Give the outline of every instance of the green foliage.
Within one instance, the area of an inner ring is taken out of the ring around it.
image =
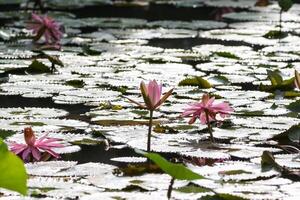
[[[162,133],[173,134],[178,133],[178,130],[175,130],[174,128],[167,126],[159,124],[157,124],[153,129],[154,132],[158,133]]]
[[[130,164],[124,167],[121,167],[114,170],[114,174],[117,175],[121,174],[124,176],[137,176],[142,175],[146,173],[162,173],[162,171],[157,165],[151,164],[150,165],[142,163],[143,164],[136,164],[134,165]]]
[[[26,195],[27,193],[27,176],[25,168],[23,163],[20,158],[8,150],[7,145],[0,138],[0,187],[15,191],[20,193],[21,194]]]
[[[273,137],[273,139],[280,140],[289,140],[289,141],[298,143],[300,140],[300,126],[298,125],[294,125],[296,126],[293,126],[287,130]]]
[[[286,80],[283,80],[282,76],[280,75],[280,71],[278,70],[270,71],[272,70],[267,70],[268,78],[271,82],[271,86],[261,85],[260,86],[260,90],[267,91],[271,91],[280,90],[285,91],[292,90],[294,87],[294,77]]]
[[[281,31],[276,30],[272,30],[270,31],[263,36],[264,37],[270,39],[281,39],[287,36],[287,33],[285,33]]]
[[[287,108],[288,109],[292,111],[293,112],[298,112],[299,114],[300,110],[300,100],[296,100],[298,101],[293,102],[286,106]]]
[[[0,138],[5,139],[10,136],[14,135],[16,133],[14,131],[6,130],[4,130],[0,129]]]
[[[231,82],[227,79],[229,78],[225,78],[227,77],[221,75],[217,75],[217,76],[212,77],[212,80],[215,80],[225,85],[229,84]]]
[[[189,78],[183,79],[185,80],[180,81],[178,85],[181,86],[196,86],[200,88],[207,89],[212,87],[210,83],[206,80],[198,76],[194,76],[196,77]]]
[[[33,61],[28,67],[26,71],[29,73],[35,74],[44,73],[50,73],[51,71],[48,66],[47,66],[41,62],[40,62],[37,60],[33,60]]]
[[[201,193],[210,192],[211,190],[209,189],[194,185],[195,184],[191,184],[191,185],[184,186],[176,189],[178,191],[184,193]]]
[[[222,52],[215,52],[215,55],[226,58],[235,59],[239,60],[240,58],[237,56],[229,52],[224,52],[220,51]]]
[[[277,70],[273,71],[269,70],[267,70],[268,77],[271,82],[272,86],[275,86],[280,85],[283,81],[283,80],[282,76],[281,76],[279,71]]]
[[[282,11],[286,12],[287,11],[293,6],[293,1],[291,0],[278,0],[278,4]]]
[[[216,194],[212,196],[212,195],[205,196],[200,199],[202,200],[247,200],[244,198],[228,194],[220,193],[221,194]]]
[[[65,82],[67,83],[65,84],[72,86],[76,88],[83,88],[85,84],[83,80],[70,80]]]
[[[280,167],[275,161],[275,159],[271,152],[265,151],[264,151],[261,157],[261,163],[262,171],[268,171],[272,169],[272,168],[279,169],[280,171]]]
[[[220,174],[225,175],[230,175],[245,174],[250,174],[252,173],[244,170],[227,170],[229,171],[224,171]]]
[[[103,88],[114,91],[117,91],[123,94],[125,94],[128,88],[127,86],[114,86],[107,84],[100,84],[102,85],[96,84],[99,88]]]
[[[182,180],[193,180],[202,179],[206,178],[202,176],[196,173],[195,173],[186,167],[182,164],[175,164],[168,161],[158,154],[154,153],[148,153],[141,151],[137,151],[136,149],[137,152],[143,155],[151,160],[161,168],[164,172],[168,174],[175,179]]]

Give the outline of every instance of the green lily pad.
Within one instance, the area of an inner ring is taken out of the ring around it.
[[[83,80],[70,80],[65,82],[67,83],[65,84],[72,86],[76,88],[83,88],[85,84]]]
[[[34,60],[29,66],[26,71],[29,73],[35,74],[44,73],[50,73],[51,71],[48,66],[47,66],[41,62],[37,60]]]
[[[200,88],[207,89],[212,87],[210,83],[206,80],[198,76],[190,78],[183,79],[185,80],[180,81],[178,85],[181,86],[196,86]]]
[[[239,60],[240,58],[234,54],[229,52],[225,52],[221,51],[222,52],[215,52],[214,54],[220,57],[228,58],[232,59],[236,59]]]
[[[272,30],[270,31],[263,36],[264,37],[270,39],[281,39],[287,36],[287,34],[281,31],[276,30]]]
[[[15,134],[15,132],[14,131],[6,130],[1,130],[0,128],[0,138],[5,139],[8,137],[9,137]]]
[[[294,112],[298,112],[299,114],[300,110],[300,100],[296,100],[298,101],[293,102],[286,106],[288,109]]]

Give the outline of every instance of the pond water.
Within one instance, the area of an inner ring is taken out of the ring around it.
[[[176,160],[207,179],[192,181],[175,181],[172,199],[300,199],[300,165],[299,150],[300,146],[299,91],[294,85],[294,70],[300,70],[300,4],[295,3],[289,11],[282,14],[282,34],[278,39],[280,9],[276,1],[271,1],[270,6],[256,7],[253,0],[215,0],[159,1],[135,0],[131,1],[91,0],[81,1],[58,0],[44,1],[45,12],[64,26],[65,32],[60,50],[42,50],[41,42],[32,43],[33,34],[25,28],[32,13],[31,3],[27,9],[23,0],[0,0],[0,136],[7,142],[23,142],[23,128],[31,126],[38,137],[46,133],[51,137],[62,139],[67,146],[56,149],[61,155],[60,159],[43,162],[27,163],[29,197],[23,197],[14,192],[0,189],[0,199],[167,199],[167,192],[171,178],[167,174],[150,172],[140,175],[139,171],[146,159],[134,149],[146,150],[149,112],[140,109],[123,97],[125,96],[142,103],[139,87],[141,82],[155,79],[163,84],[163,93],[174,87],[172,95],[154,114],[154,127],[152,135],[152,150],[172,161]],[[200,101],[205,92],[215,97],[217,102],[228,102],[235,111],[221,124],[213,124],[213,133],[216,143],[210,144],[207,126],[198,122],[188,125],[188,119],[179,117],[188,103]],[[56,66],[55,72],[33,71],[28,66],[51,67],[51,62],[45,55],[58,57],[64,66]],[[270,152],[274,157],[276,166],[266,171],[261,164],[263,152]]]

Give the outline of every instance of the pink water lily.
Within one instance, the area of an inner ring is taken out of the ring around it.
[[[152,128],[153,122],[152,124],[153,116],[153,112],[166,101],[168,97],[172,94],[173,90],[173,89],[170,90],[162,96],[162,84],[158,84],[155,79],[146,84],[145,84],[143,80],[140,84],[141,95],[142,94],[145,104],[145,105],[142,104],[131,99],[127,97],[124,98],[126,98],[133,103],[137,104],[140,108],[148,109],[150,112],[149,122],[147,142],[147,152],[150,152],[151,148],[151,134]]]
[[[33,34],[35,34],[34,41],[37,41],[44,36],[46,44],[58,44],[63,36],[63,32],[61,30],[61,26],[52,18],[47,16],[43,16],[32,13],[32,20],[28,23],[27,27],[28,29],[33,31]]]
[[[65,146],[59,143],[58,144],[59,139],[51,138],[47,138],[47,134],[38,139],[36,139],[36,137],[31,127],[24,129],[24,134],[25,144],[13,142],[14,143],[10,143],[10,150],[21,157],[25,162],[34,161],[40,161],[42,158],[44,154],[48,154],[48,156],[56,158],[60,158],[59,154],[53,151],[53,148],[60,148]]]
[[[214,140],[211,127],[210,122],[215,121],[217,121],[217,116],[220,116],[220,118],[224,118],[234,111],[233,110],[229,105],[228,103],[222,103],[214,104],[215,97],[210,98],[208,94],[204,94],[202,97],[202,101],[201,102],[193,103],[189,104],[189,107],[184,110],[181,116],[184,117],[191,117],[190,121],[189,119],[189,124],[193,124],[196,120],[197,118],[200,120],[201,124],[207,124],[209,133],[210,133],[210,138],[213,143],[215,141]]]
[[[163,104],[172,93],[173,91],[173,89],[170,90],[162,96],[162,84],[159,84],[155,81],[157,80],[152,80],[147,84],[146,85],[144,81],[141,82],[140,87],[141,93],[143,97],[145,104],[146,105],[144,105],[126,97],[128,99],[132,102],[136,104],[142,108],[149,109],[147,110],[153,111]]]
[[[229,105],[228,103],[222,103],[214,104],[215,97],[210,98],[208,94],[204,94],[202,97],[202,101],[201,102],[193,103],[189,104],[189,107],[185,109],[183,113],[182,114],[183,117],[193,117],[189,120],[189,124],[191,124],[195,122],[197,118],[199,119],[202,124],[206,124],[209,122],[216,121],[217,114],[221,116],[220,117],[224,118],[230,114],[233,110]]]

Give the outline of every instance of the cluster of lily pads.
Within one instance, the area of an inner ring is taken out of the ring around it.
[[[0,69],[1,73],[0,96],[3,106],[0,111],[0,135],[9,146],[11,150],[26,162],[28,193],[32,198],[106,199],[154,199],[170,198],[179,199],[297,199],[299,175],[299,94],[300,76],[297,71],[299,62],[299,6],[288,1],[271,2],[267,1],[230,0],[146,1],[134,1],[129,4],[144,11],[152,6],[194,10],[212,7],[212,18],[223,21],[201,20],[180,21],[176,20],[150,20],[138,18],[114,17],[80,17],[80,9],[86,6],[104,8],[127,5],[126,1],[90,0],[80,4],[63,1],[29,1],[21,6],[22,10],[0,12],[0,22],[5,25],[0,28]],[[20,161],[9,150],[1,140],[0,149],[1,158],[15,160],[19,173],[15,173],[23,180],[16,189],[9,183],[2,184],[8,177],[1,175],[0,186],[26,194],[25,171]],[[108,164],[95,162],[94,157],[103,157],[98,151],[82,151],[86,149],[104,145],[108,152],[127,149],[140,149],[130,155],[113,156]],[[0,197],[4,199],[22,199],[17,193],[0,189]],[[0,7],[8,3],[21,3],[17,1],[0,1]],[[75,157],[82,152],[87,162]],[[60,12],[66,8],[71,12]],[[140,103],[140,97],[144,99],[144,104]],[[195,125],[197,118],[201,123]],[[29,6],[34,6],[34,13]]]

